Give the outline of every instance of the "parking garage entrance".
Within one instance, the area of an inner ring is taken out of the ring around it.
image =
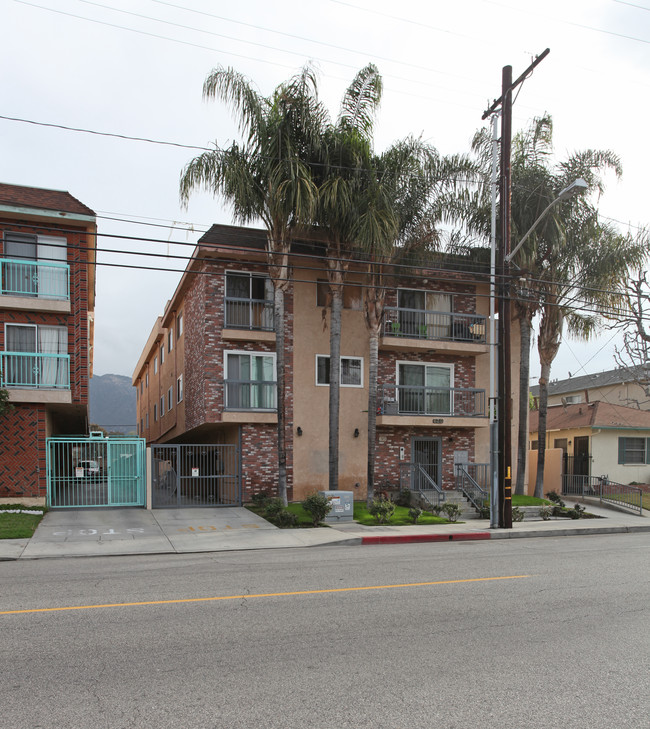
[[[152,480],[152,508],[206,507],[204,506],[241,506],[241,474],[239,448],[233,444],[178,444],[174,445],[155,445],[151,446]]]
[[[113,436],[105,436],[101,433],[92,433],[88,438],[55,437],[47,439],[46,448],[47,490],[48,507],[58,508],[119,507],[127,506],[140,507],[145,506],[146,483],[145,440],[140,438]]]

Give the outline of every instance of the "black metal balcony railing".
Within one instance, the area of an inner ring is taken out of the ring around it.
[[[245,329],[249,330],[274,331],[273,316],[273,301],[269,300],[264,300],[230,297],[225,297],[225,328]]]
[[[385,336],[431,340],[447,340],[459,342],[486,343],[486,317],[472,314],[445,312],[394,307],[385,307],[383,332]]]
[[[14,388],[45,389],[70,389],[70,381],[69,377],[70,363],[70,355],[63,355],[11,352],[0,352],[0,387]]]
[[[276,381],[238,381],[228,380],[224,382],[225,394],[225,408],[228,410],[255,410],[272,411],[276,410]]]
[[[378,415],[413,415],[463,417],[485,417],[485,390],[473,388],[442,388],[406,385],[380,385],[378,389]]]

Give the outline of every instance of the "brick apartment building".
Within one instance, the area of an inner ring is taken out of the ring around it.
[[[93,322],[95,287],[96,216],[94,212],[67,192],[4,184],[0,184],[0,386],[8,391],[12,408],[0,420],[0,499],[7,500],[31,498],[46,502],[46,438],[53,435],[86,434],[88,427],[88,383],[92,368]]]
[[[131,378],[137,392],[138,433],[150,444],[232,444],[238,448],[243,502],[259,491],[277,487],[277,414],[275,406],[275,340],[271,283],[268,278],[264,251],[266,236],[263,231],[215,224],[201,239],[174,294],[154,326]],[[454,489],[454,462],[487,463],[489,459],[488,397],[489,383],[489,345],[487,341],[488,288],[485,273],[455,273],[452,267],[439,273],[415,271],[388,293],[379,354],[376,485],[405,483],[423,468],[443,489]],[[328,488],[328,433],[329,327],[326,274],[321,248],[305,243],[294,248],[293,279],[286,297],[286,431],[289,498],[300,499],[314,490]],[[352,271],[346,285],[342,318],[339,488],[353,491],[356,499],[366,496],[368,377],[369,343],[362,310],[363,273]],[[511,364],[516,384],[519,361],[516,355]]]

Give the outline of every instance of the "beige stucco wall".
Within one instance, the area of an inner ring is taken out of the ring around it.
[[[554,490],[561,494],[562,478],[562,469],[563,453],[562,449],[551,448],[546,450],[545,454],[544,473],[544,486],[543,491],[544,497],[549,491]],[[529,450],[528,455],[527,484],[526,493],[531,496],[534,495],[537,470],[538,451],[534,450]]]
[[[593,458],[591,471],[593,476],[606,475],[610,480],[624,484],[629,484],[633,481],[637,483],[650,483],[650,464],[618,464],[618,441],[620,437],[650,438],[650,430],[598,429],[593,431],[592,440],[592,452]]]
[[[308,282],[296,281],[294,301],[299,303],[294,308],[294,360],[293,367],[294,401],[293,441],[294,485],[294,499],[299,500],[312,491],[328,488],[329,386],[316,386],[316,354],[329,355],[330,318],[328,309],[316,306],[316,280],[325,276],[324,272],[303,271],[299,279],[312,279]],[[339,489],[353,491],[356,498],[364,498],[366,494],[367,450],[367,422],[368,338],[362,311],[358,310],[344,309],[342,313],[341,356],[363,357],[363,387],[341,387],[339,441],[340,454],[339,469]],[[354,439],[354,429],[359,428],[360,436]],[[303,436],[296,436],[297,427],[301,427]]]
[[[650,410],[650,399],[646,394],[643,388],[635,382],[619,384],[604,387],[597,387],[589,388],[588,393],[589,402],[602,401],[617,405],[632,407],[637,407],[643,410]],[[562,395],[549,395],[548,402],[549,406],[562,404],[562,398],[574,396],[580,396],[580,402],[587,402],[584,388],[563,393]]]

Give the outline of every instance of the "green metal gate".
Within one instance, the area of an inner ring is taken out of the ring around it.
[[[145,505],[146,480],[145,440],[140,438],[112,436],[92,433],[90,437],[81,439],[60,437],[47,439],[47,501],[50,508],[109,507],[128,506],[139,507]]]

